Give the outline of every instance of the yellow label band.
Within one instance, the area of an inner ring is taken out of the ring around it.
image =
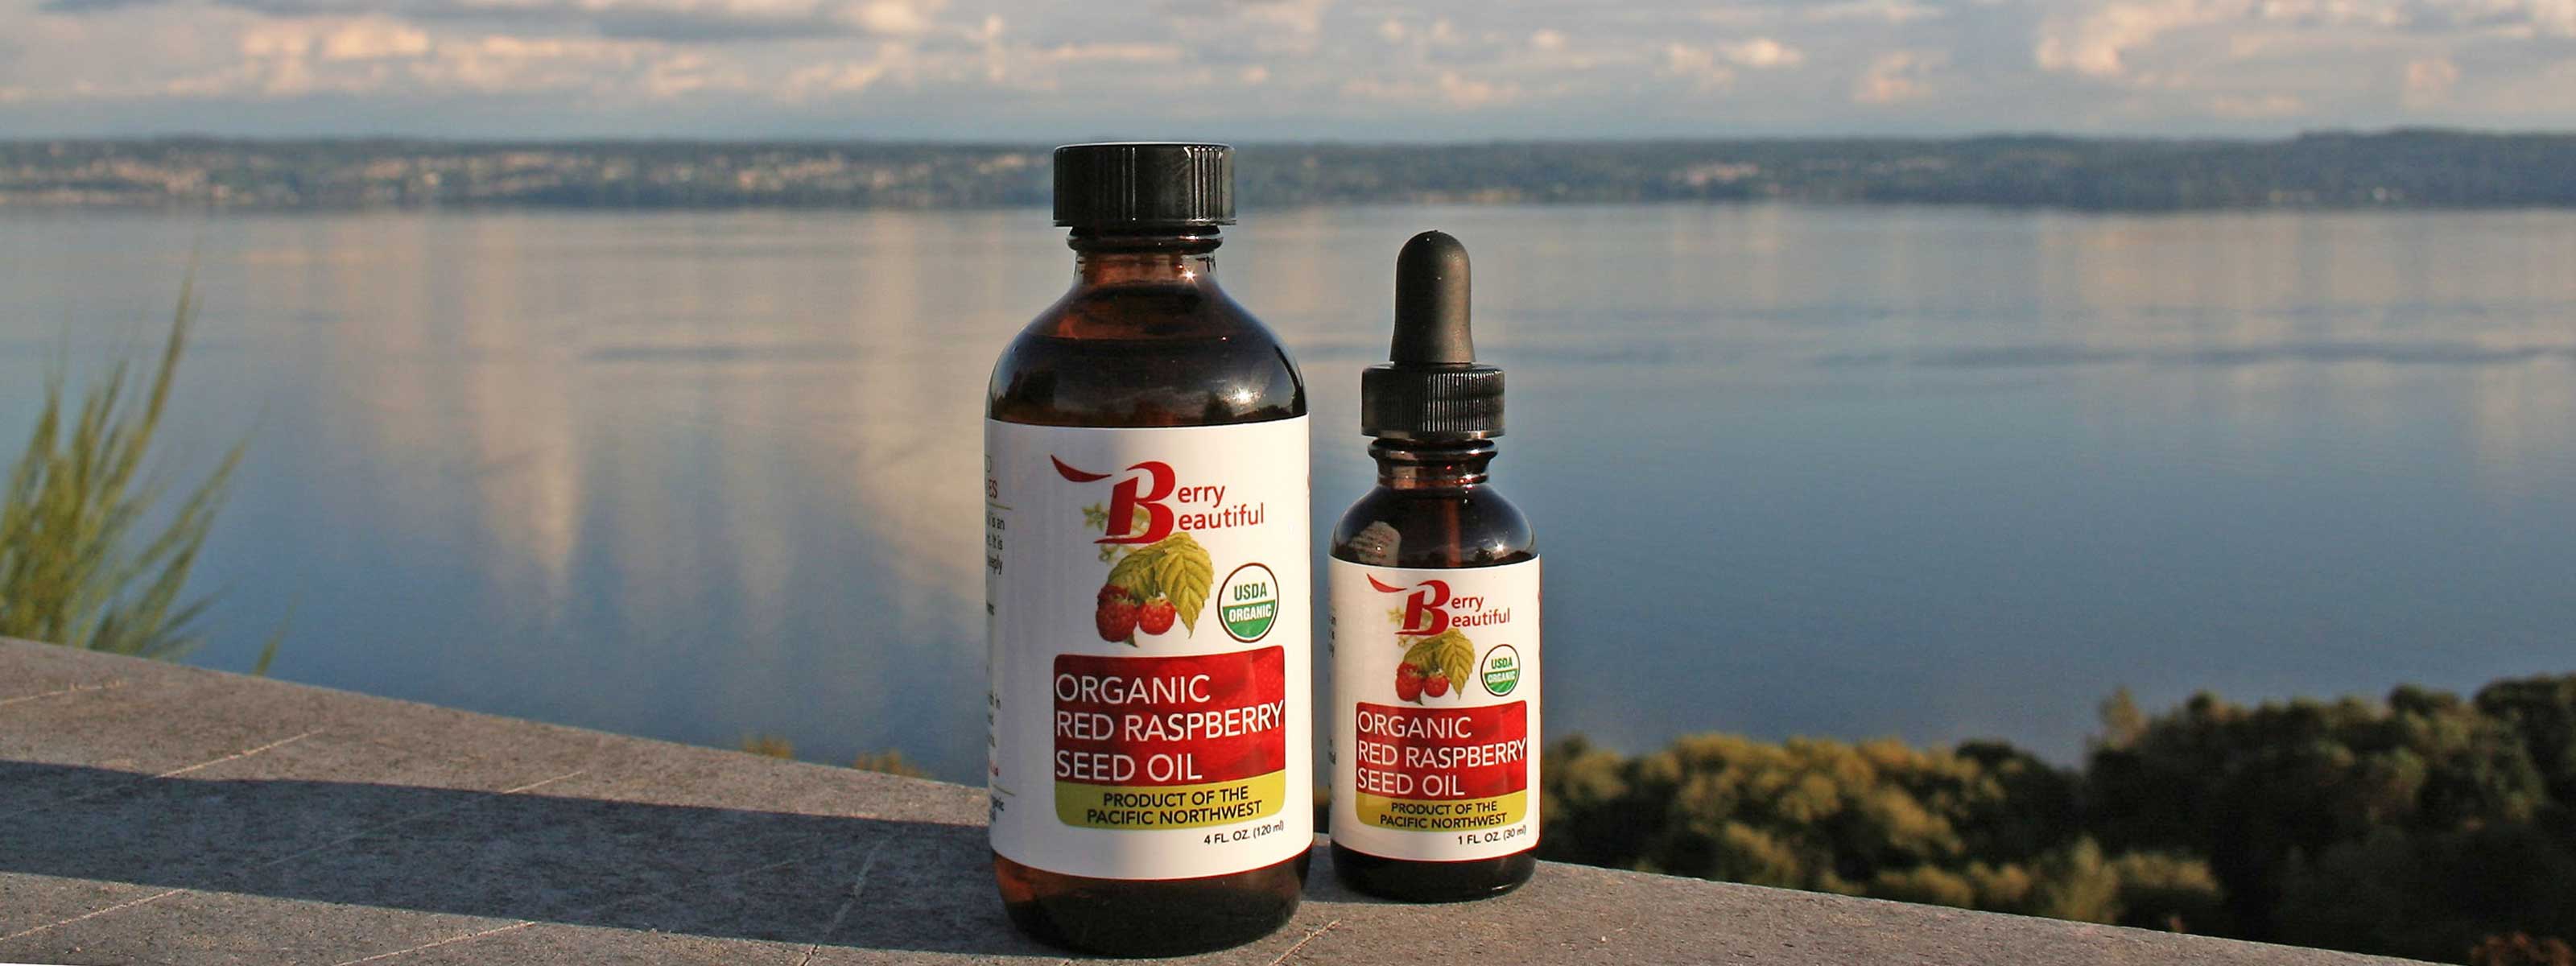
[[[1056,812],[1062,824],[1079,827],[1126,830],[1168,829],[1220,825],[1263,818],[1280,812],[1285,804],[1286,774],[1284,770],[1241,780],[1182,786],[1112,786],[1056,782]]]
[[[1355,796],[1355,809],[1360,822],[1369,827],[1402,831],[1448,832],[1499,827],[1517,824],[1527,817],[1527,791],[1518,791],[1495,797],[1454,800],[1424,800],[1392,798],[1362,793]]]

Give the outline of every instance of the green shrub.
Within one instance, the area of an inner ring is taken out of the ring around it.
[[[1543,759],[1546,826],[1540,848],[1550,858],[1758,884],[2086,920],[2167,927],[2210,919],[2218,905],[2217,881],[2198,861],[2154,852],[2109,857],[2079,830],[2077,777],[2008,746],[1980,741],[1947,751],[1919,751],[1888,740],[1854,744],[1813,738],[1770,744],[1731,734],[1682,738],[1663,752],[1632,758],[1593,748],[1580,737],[1561,742]]]
[[[2545,936],[2576,936],[2576,674],[2494,682],[2471,698],[2401,686],[2384,701],[2299,699],[2244,708],[2205,693],[2151,717],[2120,692],[2102,704],[2104,727],[2080,772],[2059,769],[2007,745],[1973,741],[1945,751],[1807,738],[1773,744],[1726,734],[1686,736],[1660,752],[1628,757],[1571,737],[1544,757],[1542,855],[1563,860],[1776,886],[2454,961],[2556,955]]]

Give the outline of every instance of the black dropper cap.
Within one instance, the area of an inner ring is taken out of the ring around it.
[[[1465,247],[1454,238],[1437,230],[1418,234],[1405,245],[1398,257],[1394,329],[1389,362],[1364,369],[1361,382],[1361,423],[1365,436],[1428,442],[1465,442],[1503,435],[1504,374],[1499,368],[1475,364],[1470,315],[1470,267]]]
[[[1065,145],[1054,150],[1053,218],[1056,225],[1090,229],[1147,230],[1217,226],[1234,223],[1232,153],[1228,145],[1200,143],[1125,142]]]

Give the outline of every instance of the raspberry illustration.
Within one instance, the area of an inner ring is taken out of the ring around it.
[[[1434,671],[1423,683],[1423,692],[1429,696],[1434,698],[1443,696],[1448,692],[1450,684],[1448,676],[1443,672]]]
[[[1104,641],[1116,642],[1132,640],[1140,619],[1140,608],[1129,592],[1113,586],[1103,588],[1098,597],[1099,603],[1095,615],[1096,630]]]
[[[1404,663],[1397,668],[1396,693],[1399,700],[1409,702],[1419,702],[1424,689],[1424,680],[1419,667],[1410,663]]]
[[[1138,618],[1138,626],[1147,634],[1161,634],[1170,630],[1177,615],[1177,609],[1169,599],[1158,595],[1142,605]]]
[[[1124,608],[1127,615],[1115,623],[1127,627],[1125,642],[1131,644],[1139,621],[1145,634],[1161,634],[1175,630],[1176,623],[1186,633],[1195,632],[1198,618],[1207,609],[1215,581],[1212,557],[1187,531],[1175,531],[1150,545],[1122,549],[1104,544],[1101,560],[1113,562],[1100,594],[1104,635],[1111,626],[1109,610]],[[1104,529],[1110,510],[1097,505],[1083,509],[1087,527]],[[1141,506],[1135,510],[1140,518],[1147,514]]]

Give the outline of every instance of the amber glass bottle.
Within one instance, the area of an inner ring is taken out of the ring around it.
[[[1351,888],[1382,897],[1417,902],[1461,901],[1507,893],[1533,876],[1539,819],[1539,559],[1527,519],[1487,483],[1502,428],[1503,373],[1475,362],[1470,328],[1468,260],[1464,248],[1448,235],[1428,231],[1409,242],[1399,257],[1397,311],[1389,363],[1367,369],[1362,380],[1362,427],[1379,470],[1378,486],[1349,509],[1333,530],[1330,567],[1335,724],[1332,853],[1336,875]]]
[[[1219,144],[1068,145],[1055,153],[1056,217],[1077,256],[1073,288],[1017,335],[996,364],[988,392],[986,471],[994,867],[1011,920],[1034,938],[1073,949],[1116,955],[1170,955],[1230,946],[1273,932],[1298,908],[1312,834],[1311,624],[1305,391],[1298,370],[1275,336],[1217,286],[1212,256],[1232,215],[1230,151]]]

